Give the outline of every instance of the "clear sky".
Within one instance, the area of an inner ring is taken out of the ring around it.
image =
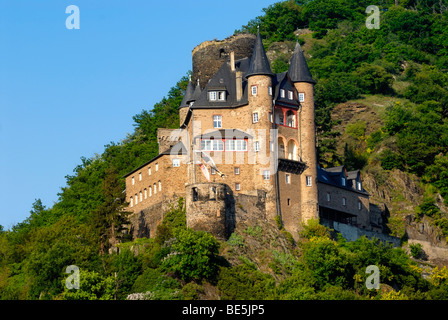
[[[164,97],[173,85],[192,68],[191,52],[195,46],[206,40],[224,39],[250,20],[262,14],[262,9],[278,1],[274,0],[181,1],[125,0],[0,0],[0,224],[7,229],[28,217],[33,202],[39,197],[47,207],[52,207],[66,181],[65,176],[71,175],[83,156],[89,158],[104,151],[104,145],[122,140],[134,130],[132,116],[150,108]],[[80,30],[66,28],[66,7],[76,5],[80,12]]]

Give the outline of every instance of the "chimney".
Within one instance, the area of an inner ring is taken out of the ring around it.
[[[235,55],[233,51],[230,54],[230,63],[231,71],[234,72],[235,72]]]
[[[244,72],[238,71],[236,73],[236,99],[237,101],[241,101],[243,93],[242,81],[243,73]]]

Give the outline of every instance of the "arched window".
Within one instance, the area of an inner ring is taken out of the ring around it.
[[[135,205],[139,204],[138,203],[138,196],[136,193],[134,197],[135,199]]]
[[[149,196],[152,197],[152,188],[150,185],[149,190]]]
[[[146,187],[144,190],[144,199],[146,200],[148,196],[148,193]]]
[[[277,124],[284,125],[284,115],[282,110],[280,109],[275,109],[274,117],[275,119],[275,123]]]
[[[140,200],[138,201],[142,202],[143,200],[143,194],[141,190],[139,194],[140,196]]]
[[[296,128],[296,117],[293,111],[289,110],[286,114],[286,125],[289,127]]]
[[[291,160],[298,161],[298,149],[297,145],[294,140],[290,140],[288,143],[287,147],[288,149],[288,159]]]
[[[283,158],[281,159],[285,158],[285,145],[282,138],[279,137],[278,140],[278,158]]]
[[[157,194],[157,186],[155,182],[154,185],[154,194]]]
[[[159,191],[162,191],[162,184],[160,180],[159,180],[158,184],[159,182]]]

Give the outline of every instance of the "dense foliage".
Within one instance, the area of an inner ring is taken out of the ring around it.
[[[301,236],[305,239],[287,253],[272,252],[271,273],[263,272],[246,258],[241,258],[242,264],[231,267],[219,254],[227,246],[240,246],[244,244],[243,236],[235,234],[225,243],[219,242],[208,234],[186,229],[182,201],[167,213],[155,239],[141,239],[131,242],[121,233],[127,204],[123,198],[124,175],[157,155],[157,127],[176,128],[179,122],[178,109],[189,79],[185,76],[173,87],[165,98],[151,109],[134,116],[135,131],[119,143],[111,142],[101,155],[82,159],[59,194],[59,201],[49,209],[38,199],[32,206],[29,218],[8,230],[0,229],[0,299],[197,299],[204,294],[202,285],[209,280],[223,299],[448,299],[448,273],[446,269],[433,269],[428,280],[423,279],[421,270],[402,250],[364,239],[353,242],[331,239],[327,230],[312,223]],[[448,13],[446,0],[382,0],[376,2],[381,10],[381,28],[370,30],[365,27],[366,9],[371,1],[337,0],[291,0],[277,3],[266,8],[263,16],[257,17],[237,32],[255,32],[258,25],[267,47],[275,41],[296,41],[295,30],[309,28],[313,33],[301,35],[299,41],[308,48],[310,70],[317,83],[315,90],[316,111],[319,134],[319,157],[322,165],[336,165],[344,163],[351,169],[361,169],[367,164],[377,161],[385,171],[397,168],[417,175],[448,199],[448,76]],[[384,113],[384,127],[368,134],[365,122],[346,127],[347,142],[343,155],[337,152],[337,139],[342,133],[333,131],[338,119],[332,119],[331,112],[336,104],[373,95],[398,98]],[[416,211],[417,217],[430,216],[448,237],[448,219],[441,215],[430,194]],[[382,291],[368,291],[364,285],[367,275],[364,268],[369,265],[377,265],[381,270]],[[81,270],[80,291],[65,289],[65,267],[76,264]],[[284,57],[273,62],[274,69],[281,71],[288,67]],[[110,250],[119,242],[119,253]],[[418,248],[413,248],[412,255],[418,255]]]

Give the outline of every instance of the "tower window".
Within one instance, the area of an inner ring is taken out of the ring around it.
[[[342,199],[342,205],[345,206],[346,206],[346,199],[344,196]]]
[[[293,92],[292,91],[288,91],[288,96],[289,100],[293,100]]]
[[[235,175],[239,175],[240,173],[240,168],[239,167],[235,167],[234,169]]]
[[[144,201],[143,200],[143,194],[140,190],[139,196],[140,194],[140,202]]]
[[[291,183],[291,179],[290,174],[286,174],[286,184],[290,184]]]
[[[251,88],[251,92],[253,96],[256,96],[257,94],[257,88],[258,90],[257,86],[252,86]]]
[[[235,189],[236,191],[240,191],[241,189],[241,187],[240,183],[236,183],[235,185]]]
[[[135,205],[139,204],[138,203],[138,196],[136,193],[134,197],[135,199]]]
[[[290,206],[291,204],[291,199],[288,198],[287,201],[287,205]]]
[[[298,94],[299,100],[299,102],[305,102],[305,94],[304,93],[300,93]]]
[[[254,150],[255,152],[259,152],[260,150],[260,143],[259,141],[255,141],[254,144]]]
[[[156,163],[155,168],[156,168],[156,172],[157,172],[159,167],[158,163]]]
[[[306,185],[307,187],[311,187],[312,185],[312,177],[310,176],[306,176]]]
[[[273,95],[272,88],[270,85],[268,88],[268,92],[271,97]]]
[[[159,180],[158,184],[159,182],[159,191],[162,191],[162,184],[160,180]]]
[[[130,207],[132,208],[134,205],[134,201],[132,196],[130,199]]]
[[[149,190],[149,196],[152,197],[152,188],[150,185]]]
[[[253,114],[253,123],[258,123],[259,119],[259,116],[257,112],[256,112],[254,113]]]
[[[154,186],[153,190],[154,188],[154,194],[157,194],[157,186],[155,182],[153,188]]]

